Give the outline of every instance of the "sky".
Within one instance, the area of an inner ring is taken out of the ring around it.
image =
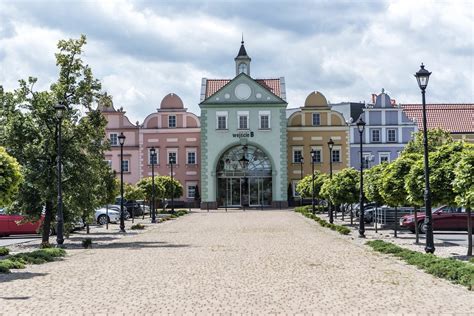
[[[321,91],[331,103],[348,102],[371,102],[371,93],[379,93],[383,89],[399,103],[421,103],[421,95],[413,74],[419,70],[422,61],[432,73],[426,95],[427,103],[474,103],[474,1],[468,0],[397,1],[279,0],[244,0],[200,1],[166,0],[162,1],[140,0],[56,0],[0,0],[0,83],[7,91],[18,87],[18,80],[32,76],[38,78],[37,90],[45,90],[59,77],[54,55],[58,40],[86,35],[88,40],[82,59],[91,67],[96,78],[100,79],[103,90],[112,95],[115,108],[123,107],[132,122],[141,121],[159,107],[162,99],[171,92],[180,96],[188,110],[199,115],[201,78],[219,78],[232,79],[235,75],[234,59],[238,52],[243,33],[247,53],[251,58],[251,76],[256,79],[285,77],[288,108],[301,107],[311,91]]]

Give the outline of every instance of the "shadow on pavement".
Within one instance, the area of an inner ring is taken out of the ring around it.
[[[0,283],[5,282],[7,282],[17,280],[25,280],[33,278],[48,275],[45,273],[39,273],[25,272],[21,271],[17,272],[14,269],[13,272],[8,274],[0,274]],[[14,298],[4,297],[0,297],[0,298],[7,299],[12,299]]]

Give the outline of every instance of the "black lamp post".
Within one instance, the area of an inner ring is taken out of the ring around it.
[[[330,179],[332,179],[332,163],[333,161],[332,152],[334,144],[334,142],[331,137],[329,141],[328,140],[328,145],[330,156],[329,154],[330,172]],[[329,221],[331,223],[333,223],[333,211],[332,204],[329,200]]]
[[[124,232],[125,234],[124,212],[123,205],[124,194],[123,177],[123,146],[126,138],[122,131],[121,133],[118,137],[120,146],[120,159],[121,163],[120,164],[120,171],[121,185],[120,192],[121,190],[120,210],[120,232]]]
[[[364,162],[363,155],[363,145],[362,138],[366,123],[363,121],[362,117],[359,117],[358,121],[356,123],[359,132],[360,138],[360,194],[359,198],[360,208],[359,213],[360,211],[359,224],[359,237],[361,238],[365,238],[365,230],[364,209],[363,182],[363,166]]]
[[[239,159],[239,163],[244,173],[244,186],[246,189],[245,180],[246,182],[245,174],[249,164],[249,160],[246,157],[247,147],[245,144],[243,147],[243,155],[241,159]],[[242,201],[243,210],[245,211],[245,201]]]
[[[170,157],[170,161],[169,161],[171,169],[171,179],[172,187],[171,185],[172,190],[171,199],[171,212],[174,213],[174,179],[173,170],[173,166],[176,162],[175,161],[175,157]]]
[[[312,148],[310,152],[311,157],[312,173],[312,209],[312,213],[315,214],[315,200],[314,183],[314,165],[315,153],[316,153]]]
[[[432,215],[431,202],[431,198],[429,178],[428,144],[427,131],[426,106],[425,96],[425,92],[431,73],[425,69],[422,62],[420,69],[415,75],[422,94],[422,104],[423,122],[424,166],[425,188],[424,196],[425,204],[425,218],[424,223],[426,226],[426,241],[425,252],[430,253],[434,253],[435,250],[433,236]]]
[[[153,146],[150,150],[151,159],[152,171],[152,216],[151,223],[156,223],[155,200],[155,191],[154,172],[154,168],[156,157],[156,150]]]
[[[300,157],[300,181],[304,180],[303,179],[303,170],[304,158],[302,157]],[[303,198],[301,194],[300,195],[300,206],[302,206],[303,202]]]
[[[57,150],[57,204],[57,213],[56,217],[57,226],[56,230],[57,236],[57,243],[60,247],[64,242],[63,232],[64,224],[63,212],[62,189],[62,161],[61,156],[62,126],[62,120],[64,112],[67,108],[62,104],[57,104],[55,107],[57,119],[58,119],[58,127]]]

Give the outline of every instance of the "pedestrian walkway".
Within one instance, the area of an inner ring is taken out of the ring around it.
[[[376,253],[341,236],[296,213],[288,211],[239,211],[199,212],[157,225],[147,225],[147,232],[119,239],[101,247],[87,250],[73,249],[65,260],[27,268],[9,275],[0,275],[0,314],[11,315],[19,313],[38,314],[141,314],[223,313],[266,314],[324,313],[343,314],[459,313],[470,314],[474,311],[474,292],[424,273],[395,259]]]

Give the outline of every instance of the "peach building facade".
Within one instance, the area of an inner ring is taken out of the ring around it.
[[[101,111],[107,120],[106,135],[111,145],[111,149],[105,153],[105,158],[118,175],[120,171],[120,148],[118,137],[122,131],[126,137],[124,145],[124,181],[134,184],[141,179],[152,175],[152,170],[150,150],[153,146],[157,154],[155,165],[155,175],[171,175],[171,168],[170,161],[174,161],[173,168],[173,177],[180,182],[183,187],[183,195],[181,200],[188,201],[193,201],[196,193],[196,185],[199,189],[200,169],[200,124],[199,119],[195,114],[188,112],[179,96],[171,93],[164,97],[157,111],[147,116],[142,125],[138,122],[134,125],[129,120],[122,109],[115,110],[111,100],[105,101],[100,104]]]
[[[311,174],[312,170],[311,156],[310,151],[315,150],[314,165],[314,170],[329,174],[330,170],[330,159],[332,159],[333,171],[334,173],[349,166],[350,162],[349,139],[349,127],[346,123],[342,114],[331,109],[324,95],[319,92],[311,92],[305,100],[305,105],[291,115],[288,119],[287,135],[288,149],[287,156],[288,154],[288,182],[291,186],[293,196],[297,196],[295,189],[298,182],[305,176]],[[334,143],[331,157],[328,143],[331,138]],[[303,163],[300,162],[303,157]]]

